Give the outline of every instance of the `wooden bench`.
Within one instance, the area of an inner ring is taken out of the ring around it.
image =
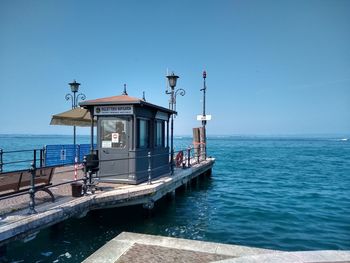
[[[32,175],[30,170],[21,170],[19,171],[0,173],[0,197],[8,196],[17,193],[28,191],[31,187],[31,179]],[[39,191],[43,191],[47,193],[51,196],[53,203],[55,199],[53,194],[46,186],[52,185],[51,181],[54,173],[55,167],[45,167],[43,168],[37,168],[34,183],[35,181],[35,192]]]

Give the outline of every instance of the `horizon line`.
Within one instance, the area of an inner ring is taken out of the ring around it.
[[[236,133],[228,134],[208,134],[207,137],[314,137],[312,138],[319,137],[343,137],[350,136],[350,132],[345,132],[343,133],[296,133],[274,134],[250,134],[252,133],[246,134],[234,134]],[[45,133],[1,133],[0,131],[0,136],[5,136],[3,135],[10,136],[73,136],[73,134],[53,134],[49,133],[43,134]],[[174,134],[174,137],[193,137],[193,135],[189,134]],[[77,134],[77,136],[90,136],[90,134]]]

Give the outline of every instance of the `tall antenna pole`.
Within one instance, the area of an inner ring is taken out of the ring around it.
[[[202,147],[204,150],[204,158],[206,161],[206,128],[206,124],[207,122],[205,116],[206,118],[206,74],[207,76],[205,69],[203,72],[203,88],[200,90],[203,91],[203,114],[202,112],[203,117],[202,124],[204,135],[203,147]]]

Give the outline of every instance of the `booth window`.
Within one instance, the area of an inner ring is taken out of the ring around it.
[[[142,119],[138,119],[138,147],[141,148],[148,148],[149,146],[149,121],[147,120]]]
[[[101,120],[101,139],[101,148],[117,148],[121,149],[126,148],[127,143],[126,128],[126,120],[120,119],[109,119],[111,120],[104,119],[106,120]]]
[[[164,147],[164,121],[157,120],[155,124],[155,146],[158,147]]]

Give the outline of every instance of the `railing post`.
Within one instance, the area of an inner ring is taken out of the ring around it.
[[[92,185],[92,175],[93,173],[91,169],[88,171],[89,176],[88,179],[89,181],[87,189],[88,192],[93,194],[94,192]]]
[[[34,161],[31,165],[30,171],[31,173],[31,186],[29,190],[30,199],[29,206],[29,210],[28,214],[34,214],[38,212],[35,209],[35,185],[36,167],[35,163]]]
[[[37,160],[37,153],[35,148],[33,151],[33,161],[36,168],[37,164],[37,162],[36,164]]]
[[[148,184],[152,184],[151,179],[152,181],[152,174],[151,159],[151,152],[148,152]]]
[[[191,149],[189,146],[187,149],[187,167],[191,167],[191,162],[190,164],[191,155],[190,157],[191,153]]]
[[[200,162],[200,147],[198,143],[197,159],[198,165]]]
[[[47,152],[46,147],[47,149],[46,145],[44,146],[43,146],[42,150],[43,148],[43,166],[46,166],[46,154]]]
[[[76,154],[77,158],[77,162],[80,162],[81,161],[80,154],[80,144],[78,144],[77,147],[77,156]]]
[[[171,174],[173,177],[174,173],[174,154],[173,149],[170,155],[171,155],[170,167],[171,165]]]
[[[3,150],[4,149],[0,148],[0,173],[4,172],[3,171]]]
[[[40,149],[40,168],[44,167],[43,166],[43,149]]]
[[[87,172],[88,174],[87,167],[87,160],[85,155],[83,158],[84,173],[83,182],[83,194],[86,195],[87,193],[87,179],[88,181]]]

